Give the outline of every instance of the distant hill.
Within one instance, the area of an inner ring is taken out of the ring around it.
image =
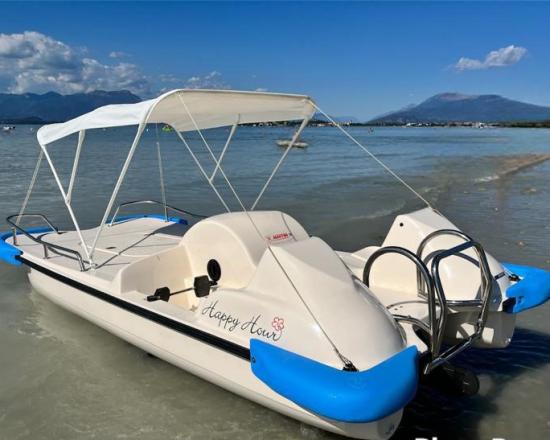
[[[455,93],[445,93],[436,95],[417,105],[393,112],[387,113],[372,120],[368,123],[385,125],[386,124],[427,123],[464,122],[470,121],[491,123],[504,122],[541,121],[550,119],[550,108],[516,101],[497,95],[467,95]]]
[[[341,123],[359,123],[359,119],[353,116],[331,116],[336,122]],[[323,114],[319,113],[315,113],[313,117],[312,118],[313,121],[324,122],[329,122],[328,120]]]
[[[27,93],[23,94],[10,94],[0,93],[0,123],[45,123],[65,121],[93,110],[103,105],[140,102],[141,98],[128,91],[92,91],[94,92],[63,95],[53,92],[42,94]]]

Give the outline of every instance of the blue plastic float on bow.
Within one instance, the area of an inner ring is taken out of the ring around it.
[[[517,265],[508,263],[502,263],[506,270],[518,276],[520,280],[506,289],[507,300],[505,302],[504,311],[511,313],[518,313],[538,306],[544,303],[550,299],[550,273],[542,269],[526,266]]]
[[[18,266],[22,264],[16,257],[22,254],[22,251],[16,247],[6,242],[5,240],[13,236],[13,232],[6,232],[0,234],[0,260],[12,265]],[[53,230],[48,227],[27,228],[27,232],[32,233],[41,233],[50,232]],[[17,232],[17,235],[21,235],[21,232]]]
[[[250,343],[251,359],[251,367],[254,374],[274,391],[304,408],[321,416],[337,421],[355,423],[366,423],[379,420],[401,409],[411,401],[416,392],[419,377],[418,368],[418,352],[415,346],[407,348],[368,370],[357,372],[343,371],[302,356],[257,339],[252,339]]]
[[[136,219],[143,218],[152,218],[164,220],[167,218],[163,215],[159,214],[129,214],[131,215],[118,216],[113,220],[110,218],[107,219],[106,223],[110,223],[112,221],[115,223]],[[182,218],[178,217],[168,217],[166,221],[173,223],[185,225],[188,225],[188,221]]]

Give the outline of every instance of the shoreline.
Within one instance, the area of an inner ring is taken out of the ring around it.
[[[389,128],[465,128],[484,129],[507,128],[532,129],[550,129],[550,121],[543,122],[491,123],[417,123],[412,125],[402,124],[388,124],[366,123],[340,123],[341,126],[348,127]],[[65,122],[67,121],[36,121],[0,120],[0,125],[31,126],[40,126]],[[323,128],[327,128],[334,127],[330,122],[309,121],[308,127]],[[241,127],[259,127],[263,126],[274,127],[292,126],[297,124],[288,123],[286,124],[279,124],[262,125],[248,124],[241,124]]]

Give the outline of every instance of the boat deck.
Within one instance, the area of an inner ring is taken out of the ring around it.
[[[120,270],[131,263],[143,258],[177,246],[185,233],[189,229],[188,225],[169,222],[153,217],[142,217],[116,222],[112,226],[106,225],[97,244],[94,259],[97,265],[93,275],[108,281],[112,281]],[[32,235],[40,236],[43,241],[77,251],[85,258],[80,239],[75,230],[60,233],[50,232]],[[42,245],[35,242],[23,235],[17,235],[17,245],[24,253],[43,259],[44,255],[44,249]],[[78,261],[72,257],[59,255],[49,251],[48,262],[56,264],[66,268],[80,270]],[[98,229],[96,228],[81,231],[86,245],[90,249]],[[7,242],[12,244],[14,239],[8,238]]]

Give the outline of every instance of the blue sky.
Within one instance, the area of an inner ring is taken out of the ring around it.
[[[0,27],[0,91],[18,92],[55,90],[65,93],[97,89],[129,88],[141,95],[153,95],[163,89],[181,87],[222,87],[303,93],[313,96],[322,108],[335,115],[353,115],[363,119],[421,101],[436,93],[451,91],[476,94],[493,93],[550,107],[550,4],[525,2],[471,3],[387,2],[383,3],[311,2],[296,3],[274,2],[131,3],[127,2],[93,3],[14,3],[2,4]]]

